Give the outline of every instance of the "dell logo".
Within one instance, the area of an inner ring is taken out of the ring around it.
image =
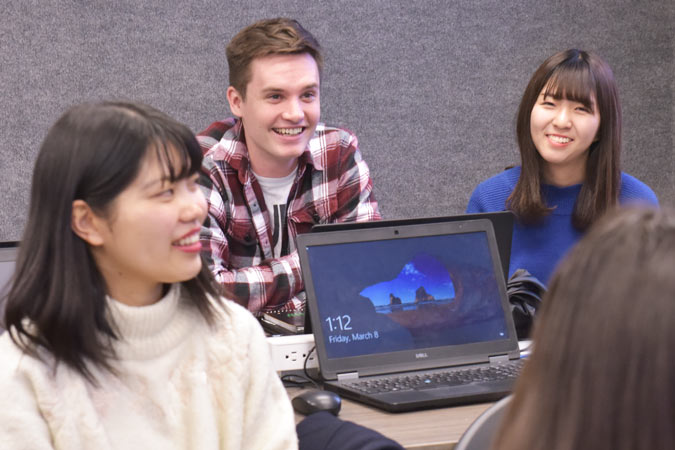
[[[418,359],[428,358],[428,354],[425,352],[420,352],[422,353],[417,353],[415,354],[415,358]]]

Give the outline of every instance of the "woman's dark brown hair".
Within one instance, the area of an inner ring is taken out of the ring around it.
[[[494,448],[502,450],[580,450],[587,449],[638,450],[675,448],[675,358],[672,353],[675,342],[675,210],[628,209],[599,220],[562,263],[552,280],[533,334],[534,350],[516,385],[513,399],[503,422]]]
[[[530,119],[532,110],[541,92],[545,89],[545,94],[556,99],[567,99],[581,103],[590,108],[595,104],[600,117],[600,123],[597,135],[598,139],[589,148],[585,177],[573,211],[572,223],[575,228],[584,230],[606,211],[617,204],[620,188],[621,108],[616,83],[610,67],[595,53],[574,49],[570,49],[551,56],[536,70],[525,90],[518,109],[516,130],[521,159],[521,173],[517,184],[507,201],[507,206],[523,223],[535,223],[551,212],[555,205],[547,205],[542,197],[543,171],[545,162],[538,152],[531,136]]]
[[[21,243],[14,276],[7,298],[5,324],[14,342],[26,352],[37,357],[44,356],[44,349],[53,357],[54,367],[63,362],[93,382],[90,364],[111,370],[112,344],[116,337],[115,328],[106,311],[105,283],[88,247],[71,229],[72,202],[81,198],[97,213],[106,215],[114,199],[135,179],[146,156],[154,151],[171,181],[188,177],[201,168],[202,154],[199,144],[188,128],[153,108],[140,104],[116,102],[78,105],[68,110],[50,129],[42,145],[34,168],[28,220]],[[218,298],[206,264],[202,264],[202,270],[195,278],[181,283],[184,290],[207,321],[213,323],[214,306],[209,297]],[[169,157],[176,150],[180,158]]]

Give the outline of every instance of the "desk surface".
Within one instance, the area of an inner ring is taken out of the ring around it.
[[[390,413],[343,398],[341,411],[339,417],[366,427],[371,428],[398,442],[406,448],[431,450],[452,449],[468,426],[486,409],[493,403],[487,403],[425,410],[403,413]],[[301,388],[290,387],[286,389],[291,398],[303,391]],[[302,420],[303,416],[296,413],[296,423]]]

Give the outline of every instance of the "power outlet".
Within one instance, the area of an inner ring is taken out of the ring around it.
[[[268,337],[267,339],[275,370],[279,373],[295,371],[302,371],[307,356],[314,346],[314,338],[313,334],[305,334],[301,335],[277,336]],[[318,359],[316,355],[316,351],[313,351],[309,357],[307,364],[307,369],[318,369]]]

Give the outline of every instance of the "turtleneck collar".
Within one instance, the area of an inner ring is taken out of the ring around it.
[[[107,296],[108,310],[119,339],[114,345],[116,354],[119,359],[142,359],[151,358],[162,354],[186,338],[201,316],[198,311],[186,302],[181,296],[182,289],[179,284],[174,284],[163,298],[153,304],[139,307],[127,305]]]

